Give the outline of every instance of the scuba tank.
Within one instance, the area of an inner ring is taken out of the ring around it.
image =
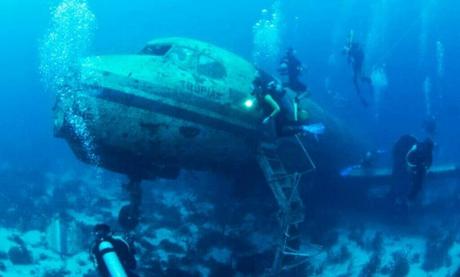
[[[128,276],[125,271],[121,263],[119,258],[116,253],[114,247],[110,242],[106,241],[102,241],[99,245],[98,248],[100,252],[102,255],[103,261],[109,272],[111,277],[126,277]]]

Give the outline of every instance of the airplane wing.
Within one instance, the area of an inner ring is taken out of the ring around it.
[[[361,183],[365,185],[387,185],[391,182],[392,174],[392,168],[370,168],[354,167],[350,172],[346,174],[343,178],[346,182],[357,184]],[[445,164],[431,167],[428,173],[427,178],[429,180],[438,180],[452,178],[460,178],[460,166],[456,164]]]

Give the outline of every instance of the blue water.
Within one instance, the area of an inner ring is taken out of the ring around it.
[[[262,0],[229,0],[211,1],[159,0],[155,1],[141,0],[122,1],[104,0],[86,1],[96,18],[94,36],[89,46],[88,55],[131,53],[137,53],[150,39],[173,36],[188,37],[209,42],[232,51],[253,62],[258,43],[254,37],[254,26],[261,18],[263,9],[280,14],[276,33],[267,31],[272,42],[279,44],[279,51],[261,63],[272,72],[276,65],[271,61],[277,61],[287,47],[295,47],[298,57],[309,70],[302,78],[311,89],[313,99],[345,123],[348,129],[369,141],[373,150],[382,149],[388,152],[401,134],[413,134],[422,139],[425,135],[422,128],[429,104],[431,114],[437,117],[438,132],[436,136],[435,164],[460,163],[459,125],[460,115],[460,98],[458,94],[460,65],[460,47],[459,22],[460,5],[457,1],[425,0],[410,1],[390,0],[347,0],[339,1],[317,0],[291,0],[274,7],[274,1]],[[80,172],[91,171],[93,167],[77,160],[65,141],[53,136],[52,108],[54,103],[54,92],[47,89],[40,72],[40,50],[50,29],[53,9],[63,1],[1,0],[0,5],[0,131],[0,166],[21,176],[22,172],[55,173],[73,170]],[[351,78],[351,70],[341,52],[350,30],[354,30],[358,40],[364,43],[366,54],[365,70],[370,73],[373,67],[382,67],[388,83],[381,89],[378,102],[368,94],[364,95],[372,100],[370,107],[363,107],[355,93]],[[428,99],[424,91],[424,81],[428,78],[431,84]],[[1,182],[12,184],[17,180],[12,173]],[[450,210],[440,210],[443,215],[454,212]]]

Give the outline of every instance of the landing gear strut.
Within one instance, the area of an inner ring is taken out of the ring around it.
[[[139,223],[140,215],[140,208],[142,200],[142,191],[141,184],[142,180],[140,178],[129,176],[129,181],[122,186],[129,194],[130,203],[122,207],[119,213],[118,217],[118,221],[121,227],[127,231],[131,231],[136,228]]]

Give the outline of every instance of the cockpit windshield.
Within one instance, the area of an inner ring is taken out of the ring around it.
[[[170,44],[150,44],[152,45],[148,45],[143,49],[141,50],[140,54],[147,55],[159,56],[163,56],[167,54],[171,48],[173,46]]]
[[[198,65],[197,69],[198,73],[214,79],[222,79],[226,77],[226,71],[224,66],[216,60],[206,55],[201,55],[199,58]]]
[[[188,68],[194,70],[196,66],[196,52],[193,50],[185,47],[177,46],[170,51],[169,52],[167,58],[170,62],[179,66]]]

